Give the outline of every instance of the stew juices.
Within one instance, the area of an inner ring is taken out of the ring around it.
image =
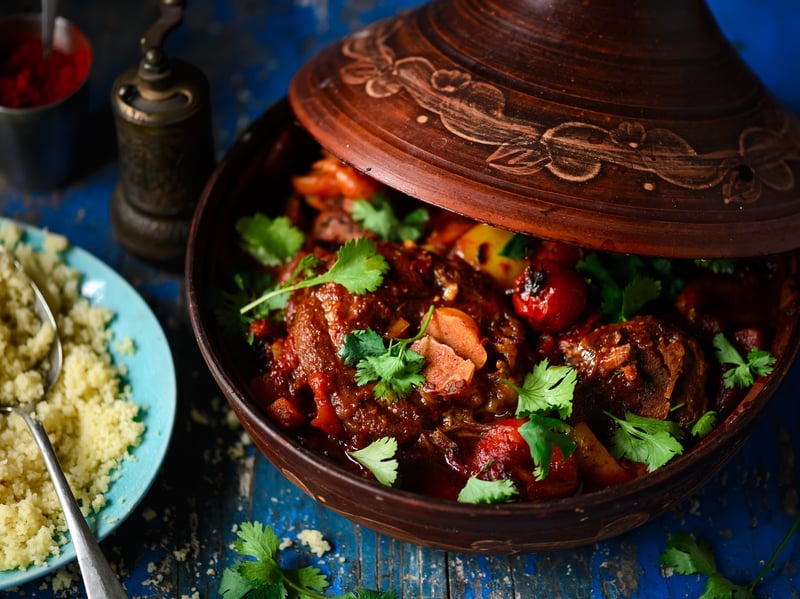
[[[239,220],[236,229],[250,264],[236,274],[236,293],[228,295],[227,314],[243,315],[237,334],[253,348],[251,391],[276,425],[294,434],[302,443],[367,478],[431,496],[473,502],[549,500],[607,488],[647,474],[690,449],[732,411],[757,377],[768,376],[774,359],[769,353],[778,311],[798,299],[782,287],[781,261],[774,257],[732,261],[681,261],[606,253],[518,235],[420,204],[394,193],[327,154],[305,174],[293,179],[295,192],[280,219],[258,214]],[[378,277],[360,285],[358,268]]]

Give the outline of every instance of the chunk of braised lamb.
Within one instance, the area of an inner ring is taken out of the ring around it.
[[[694,339],[678,329],[651,317],[642,317],[619,323],[601,326],[577,342],[563,341],[561,347],[566,363],[576,367],[578,380],[573,405],[573,421],[586,421],[595,432],[610,431],[611,422],[603,413],[604,409],[620,418],[629,411],[645,417],[663,419],[670,417],[685,425],[692,423],[707,410],[706,377],[706,363],[700,346]]]
[[[295,380],[325,380],[311,393],[318,410],[325,410],[329,401],[346,434],[361,446],[383,436],[394,436],[400,444],[413,442],[424,428],[434,428],[447,412],[452,418],[462,407],[469,412],[487,411],[501,414],[513,411],[515,398],[500,378],[519,380],[524,372],[518,358],[524,339],[524,328],[503,305],[507,301],[486,278],[464,263],[447,263],[440,257],[420,248],[380,244],[380,250],[391,266],[382,284],[375,292],[364,295],[351,294],[342,286],[332,283],[301,290],[292,295],[286,309],[286,327],[295,347],[304,349],[297,354],[298,365],[293,375]],[[457,335],[459,351],[468,355],[458,359],[471,364],[475,372],[464,373],[457,382],[440,380],[443,388],[424,385],[395,402],[373,397],[373,384],[360,386],[355,383],[356,366],[344,364],[339,352],[346,335],[356,330],[371,328],[388,340],[388,330],[397,336],[408,337],[417,333],[431,304],[443,309],[446,317],[458,316],[466,323],[474,322],[479,332],[473,336],[485,345],[486,359],[479,368],[472,360],[481,361],[479,352],[472,353],[459,346],[466,334]],[[327,425],[320,429],[329,434],[334,428],[326,417],[316,421]]]

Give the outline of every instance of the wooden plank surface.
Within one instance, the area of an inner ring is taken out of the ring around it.
[[[230,547],[238,523],[259,519],[294,544],[285,553],[286,564],[317,565],[332,579],[331,595],[359,586],[396,590],[401,598],[469,599],[532,598],[696,598],[703,590],[699,577],[666,576],[657,561],[669,533],[685,528],[710,542],[723,573],[740,582],[757,572],[791,523],[798,501],[797,454],[800,449],[800,368],[798,364],[737,457],[695,497],[632,533],[587,547],[544,554],[495,557],[447,553],[400,542],[355,525],[305,496],[285,479],[242,436],[202,360],[187,321],[181,274],[153,267],[122,251],[109,225],[108,203],[118,176],[106,93],[115,77],[138,59],[137,38],[157,16],[156,3],[127,0],[106,3],[62,0],[62,12],[86,28],[97,49],[93,97],[98,132],[93,133],[94,152],[84,175],[67,187],[52,193],[27,194],[0,184],[1,214],[63,233],[131,280],[162,321],[175,357],[179,389],[178,420],[168,457],[146,499],[103,545],[121,575],[131,597],[216,598],[222,571],[236,559]],[[247,125],[284,94],[291,74],[312,53],[344,33],[416,2],[408,0],[322,0],[253,2],[222,0],[191,0],[185,23],[170,40],[169,51],[201,66],[211,78],[215,135],[221,153]],[[787,103],[800,110],[800,79],[796,60],[786,54],[798,43],[784,32],[800,27],[800,8],[792,0],[764,2],[719,0],[710,4],[727,19],[724,24],[769,81],[777,81]],[[772,572],[757,589],[758,598],[791,599],[800,597],[800,538],[791,539]],[[82,593],[73,564],[74,584],[54,592],[51,576],[2,593],[0,597],[75,597]],[[304,529],[320,530],[332,549],[318,558],[296,540]]]

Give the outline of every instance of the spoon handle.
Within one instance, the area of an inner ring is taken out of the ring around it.
[[[54,27],[55,23],[58,0],[41,0],[42,39],[43,52],[46,56],[52,48],[53,44]]]
[[[26,410],[17,411],[25,420],[41,452],[63,510],[75,549],[88,599],[111,598],[109,599],[127,599],[127,595],[103,554],[95,537],[85,519],[70,488],[48,436],[40,421]]]

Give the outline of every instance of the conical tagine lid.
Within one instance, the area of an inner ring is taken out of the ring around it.
[[[295,75],[288,95],[296,117],[321,145],[357,168],[412,197],[497,226],[591,248],[674,257],[732,257],[776,253],[800,247],[800,125],[798,118],[778,103],[724,37],[704,2],[697,0],[643,0],[621,3],[614,0],[437,0],[369,27],[322,51]]]

